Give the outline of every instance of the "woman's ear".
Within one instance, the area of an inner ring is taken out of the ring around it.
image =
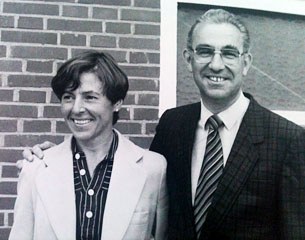
[[[123,102],[123,100],[121,99],[119,100],[115,103],[113,108],[114,110],[112,111],[116,112],[119,112],[120,108],[121,109]]]
[[[192,69],[192,56],[190,52],[186,49],[184,49],[183,54],[184,59],[187,65],[187,68],[189,71],[190,72],[194,71]]]

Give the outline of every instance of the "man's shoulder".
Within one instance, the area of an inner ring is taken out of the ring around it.
[[[180,116],[182,117],[184,116],[188,116],[189,114],[193,114],[200,113],[200,102],[196,102],[198,103],[187,104],[189,105],[184,105],[169,109],[164,112],[161,118],[172,117],[174,116],[176,118]]]

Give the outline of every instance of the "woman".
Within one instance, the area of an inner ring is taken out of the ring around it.
[[[167,212],[167,196],[165,179],[166,161],[161,155],[142,149],[135,145],[113,128],[118,118],[118,114],[128,89],[128,78],[109,54],[98,52],[89,52],[69,60],[60,67],[56,75],[52,80],[52,89],[60,100],[62,113],[66,123],[73,135],[61,144],[45,151],[43,161],[37,160],[32,163],[25,162],[20,176],[18,187],[18,195],[15,206],[14,222],[10,236],[10,240],[31,239],[100,239],[104,240],[125,239],[164,239],[166,234]]]

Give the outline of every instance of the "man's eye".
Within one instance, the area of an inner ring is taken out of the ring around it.
[[[222,56],[229,59],[233,59],[239,57],[239,52],[235,50],[227,49],[223,49],[222,52]]]
[[[197,51],[196,52],[199,56],[206,57],[212,56],[214,52],[214,49],[208,48],[199,48],[195,50]]]

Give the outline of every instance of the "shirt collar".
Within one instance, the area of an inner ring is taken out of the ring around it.
[[[249,99],[245,97],[243,93],[241,93],[237,100],[230,107],[223,111],[217,114],[219,118],[223,121],[225,127],[229,130],[239,121],[241,120],[248,107],[250,101]],[[209,117],[210,117],[214,114],[206,108],[201,99],[201,111],[200,122],[199,124],[204,128],[205,124]]]

